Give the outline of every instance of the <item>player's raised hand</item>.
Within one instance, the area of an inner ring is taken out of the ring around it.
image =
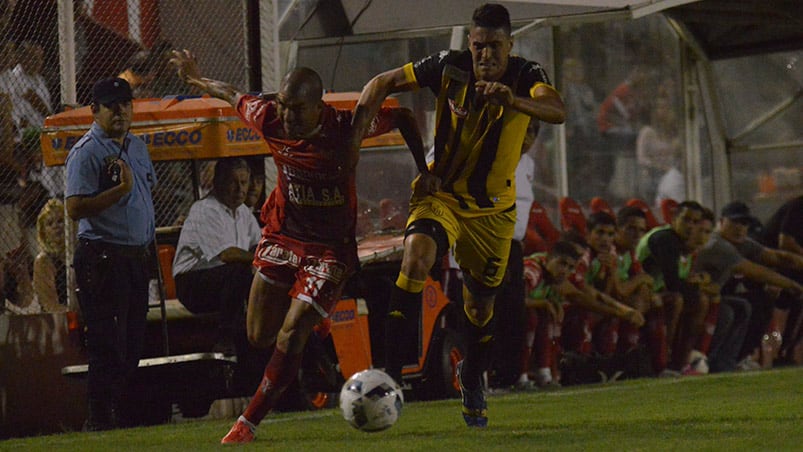
[[[197,65],[197,61],[194,55],[189,50],[186,49],[182,50],[172,50],[173,57],[169,61],[177,70],[179,78],[183,81],[188,83],[197,80],[201,79],[200,71]]]
[[[476,95],[480,98],[492,104],[497,105],[507,106],[512,104],[514,100],[514,96],[512,91],[509,86],[499,82],[477,81],[475,84]]]

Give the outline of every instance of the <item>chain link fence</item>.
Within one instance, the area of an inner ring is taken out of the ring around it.
[[[0,313],[4,307],[11,312],[28,313],[61,308],[66,299],[66,284],[58,288],[59,303],[47,302],[35,287],[35,260],[44,258],[55,263],[57,274],[64,268],[64,256],[50,256],[40,242],[49,239],[43,225],[41,238],[37,234],[37,218],[48,200],[64,198],[64,166],[43,166],[39,137],[45,118],[66,109],[90,104],[93,83],[102,78],[118,76],[130,81],[136,98],[146,98],[196,94],[180,81],[169,63],[170,51],[175,48],[190,48],[197,56],[203,73],[212,78],[224,80],[244,88],[248,87],[246,40],[246,2],[215,0],[73,0],[0,0],[0,292]],[[209,173],[210,163],[179,161],[154,162],[159,184],[154,195],[157,227],[178,225],[204,187],[194,185],[189,175]],[[63,230],[52,229],[52,233],[63,241]]]

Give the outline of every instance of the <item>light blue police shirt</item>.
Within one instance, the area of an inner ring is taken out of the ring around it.
[[[95,216],[79,219],[78,237],[91,240],[100,240],[111,243],[125,245],[146,245],[154,239],[155,223],[152,190],[156,183],[155,171],[145,143],[137,137],[128,132],[128,147],[121,157],[131,168],[134,178],[133,189],[116,203]],[[106,162],[108,158],[117,158],[121,148],[97,123],[93,123],[89,131],[71,148],[66,161],[67,177],[65,197],[78,196],[94,196],[100,193],[100,180],[102,172],[106,171]]]

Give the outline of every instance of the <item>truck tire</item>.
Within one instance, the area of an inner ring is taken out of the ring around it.
[[[178,403],[179,408],[183,417],[188,418],[197,418],[206,416],[209,412],[211,406],[214,401],[207,397],[200,395],[195,398],[191,398],[180,400]]]
[[[427,355],[424,377],[422,381],[422,397],[429,400],[460,397],[460,392],[455,375],[457,363],[465,357],[465,348],[456,331],[447,328],[436,330]]]

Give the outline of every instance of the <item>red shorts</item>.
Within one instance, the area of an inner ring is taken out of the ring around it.
[[[253,263],[261,277],[266,281],[277,286],[283,286],[289,289],[289,295],[313,306],[319,314],[326,318],[335,306],[348,279],[353,273],[356,266],[356,253],[354,249],[337,249],[318,243],[303,242],[279,234],[269,234],[261,239],[257,247]]]

